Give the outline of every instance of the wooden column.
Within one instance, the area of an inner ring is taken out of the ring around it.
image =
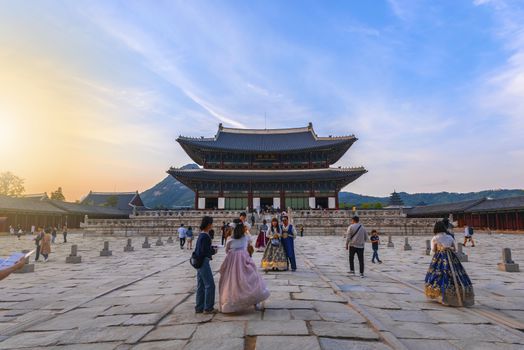
[[[505,230],[509,230],[509,224],[508,213],[505,213]]]
[[[489,214],[490,216],[489,211],[486,215],[486,223],[488,229],[490,227]]]
[[[195,192],[195,199],[194,206],[195,210],[198,210],[198,204],[199,192],[197,189]]]
[[[520,220],[518,211],[515,211],[515,217],[516,225],[516,229],[517,231],[520,230]]]

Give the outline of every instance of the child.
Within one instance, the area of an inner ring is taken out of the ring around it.
[[[375,259],[377,260],[379,264],[382,264],[382,262],[379,258],[378,254],[378,250],[380,241],[380,239],[376,230],[372,230],[370,239],[372,244],[373,255],[372,259],[372,263],[375,263]]]

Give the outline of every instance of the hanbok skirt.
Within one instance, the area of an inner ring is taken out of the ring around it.
[[[257,271],[257,267],[245,249],[240,250],[231,250],[226,256],[221,266],[220,271],[219,287],[220,311],[223,313],[232,313],[242,311],[251,307],[265,300],[269,297],[270,293],[265,282],[261,276]]]
[[[266,238],[265,232],[261,231],[258,236],[255,245],[255,249],[256,247],[257,251],[262,252],[264,251],[268,240],[268,238]]]
[[[261,268],[267,271],[272,269],[281,270],[288,270],[288,260],[282,242],[278,245],[273,245],[270,241],[266,246],[261,263]]]
[[[425,279],[425,294],[428,298],[437,300],[445,305],[456,306],[470,306],[474,305],[474,293],[472,283],[460,261],[454,252],[450,248],[437,251],[433,257]]]

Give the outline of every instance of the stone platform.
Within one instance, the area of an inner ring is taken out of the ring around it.
[[[36,263],[34,273],[12,275],[0,282],[0,349],[169,349],[230,350],[281,349],[320,350],[371,349],[523,349],[524,342],[524,274],[500,272],[496,267],[502,247],[512,247],[514,261],[518,263],[524,254],[524,241],[520,236],[476,235],[476,248],[464,248],[470,260],[464,264],[474,283],[477,304],[470,309],[448,307],[426,300],[421,290],[425,273],[431,257],[425,255],[425,237],[410,238],[411,251],[402,251],[403,237],[392,237],[396,247],[387,249],[383,243],[379,252],[384,265],[370,264],[371,250],[366,248],[366,279],[349,275],[343,237],[300,237],[296,239],[298,271],[263,274],[272,293],[262,312],[252,310],[237,315],[194,315],[195,270],[188,263],[190,252],[175,245],[153,246],[149,249],[137,248],[133,255],[122,252],[127,241],[121,238],[93,237],[72,234],[68,239],[77,246],[83,262],[79,264],[65,264],[65,258],[70,252],[70,244],[52,245],[53,252],[48,263]],[[0,240],[0,256],[31,247],[32,241],[3,236]],[[222,249],[212,263],[218,290],[218,269],[225,255]],[[98,257],[104,240],[109,240],[114,256]],[[255,252],[254,258],[258,265],[262,254]]]

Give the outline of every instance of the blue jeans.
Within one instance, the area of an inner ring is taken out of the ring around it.
[[[199,312],[202,311],[210,311],[214,309],[215,299],[215,286],[213,274],[210,266],[210,262],[209,258],[205,258],[202,266],[197,271],[197,282],[196,301],[196,305],[195,310]]]
[[[372,263],[373,261],[374,263],[375,259],[380,262],[380,260],[378,254],[378,249],[373,249]]]

